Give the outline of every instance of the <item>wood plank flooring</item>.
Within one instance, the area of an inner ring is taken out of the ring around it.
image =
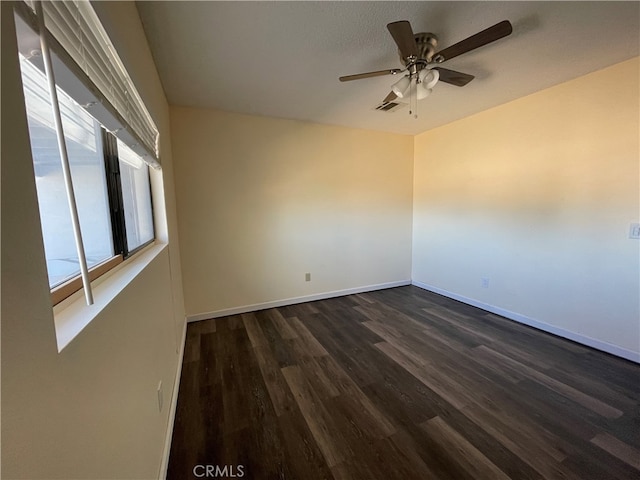
[[[168,471],[168,479],[210,478],[375,480],[478,479],[640,479],[640,366],[516,323],[487,312],[414,287],[401,287],[193,323],[188,328]]]

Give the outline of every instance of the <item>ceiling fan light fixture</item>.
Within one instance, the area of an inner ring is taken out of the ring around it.
[[[431,69],[425,69],[420,72],[419,76],[421,84],[423,84],[426,89],[431,89],[435,86],[439,79],[439,71]]]
[[[432,89],[430,88],[426,88],[425,84],[424,83],[420,83],[419,85],[418,83],[416,90],[416,94],[417,100],[421,100],[427,97],[432,93]]]
[[[402,78],[392,86],[392,91],[398,98],[402,98],[408,93],[410,85],[410,80],[409,76],[405,76]]]

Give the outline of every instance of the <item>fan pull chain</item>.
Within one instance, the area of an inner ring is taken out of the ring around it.
[[[414,96],[414,78],[411,78],[410,84],[409,87],[409,114],[411,115],[413,114]]]
[[[415,114],[414,118],[417,119],[418,117],[418,100],[417,96],[418,90],[418,85],[416,82],[416,98],[415,103],[416,101],[415,110]],[[417,80],[418,82],[418,79]]]
[[[414,116],[414,120],[418,118],[418,109],[417,88],[417,84],[418,80],[417,75],[413,80],[412,78],[409,88],[409,114]]]
[[[415,115],[414,117],[417,121],[418,117],[418,105],[419,101],[418,96],[418,82],[420,82],[420,78],[418,74],[416,81],[416,98]]]

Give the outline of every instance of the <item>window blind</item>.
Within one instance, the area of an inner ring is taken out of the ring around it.
[[[76,75],[78,68],[90,83],[90,89],[97,99],[88,102],[86,92],[79,91],[74,95],[74,87],[64,89],[80,103],[101,123],[118,137],[133,150],[140,154],[147,163],[154,167],[159,167],[159,132],[99,19],[89,1],[72,0],[68,1],[42,1],[45,24],[48,34],[56,40],[49,43],[54,55],[54,69],[57,60],[69,66],[69,59],[76,65],[70,66]],[[35,16],[32,0],[26,2],[32,9],[28,12],[18,10],[22,17]],[[26,55],[36,66],[40,66],[38,55],[28,51]],[[25,18],[31,29],[37,24],[33,19]],[[63,72],[55,76],[63,83],[65,76]]]

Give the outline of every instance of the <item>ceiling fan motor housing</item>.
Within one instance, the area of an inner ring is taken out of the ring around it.
[[[432,33],[422,32],[414,35],[415,40],[418,52],[418,58],[413,63],[417,62],[423,64],[422,68],[432,61],[438,41],[437,36]],[[410,63],[407,58],[402,57],[402,54],[399,52],[401,62],[406,67]]]

